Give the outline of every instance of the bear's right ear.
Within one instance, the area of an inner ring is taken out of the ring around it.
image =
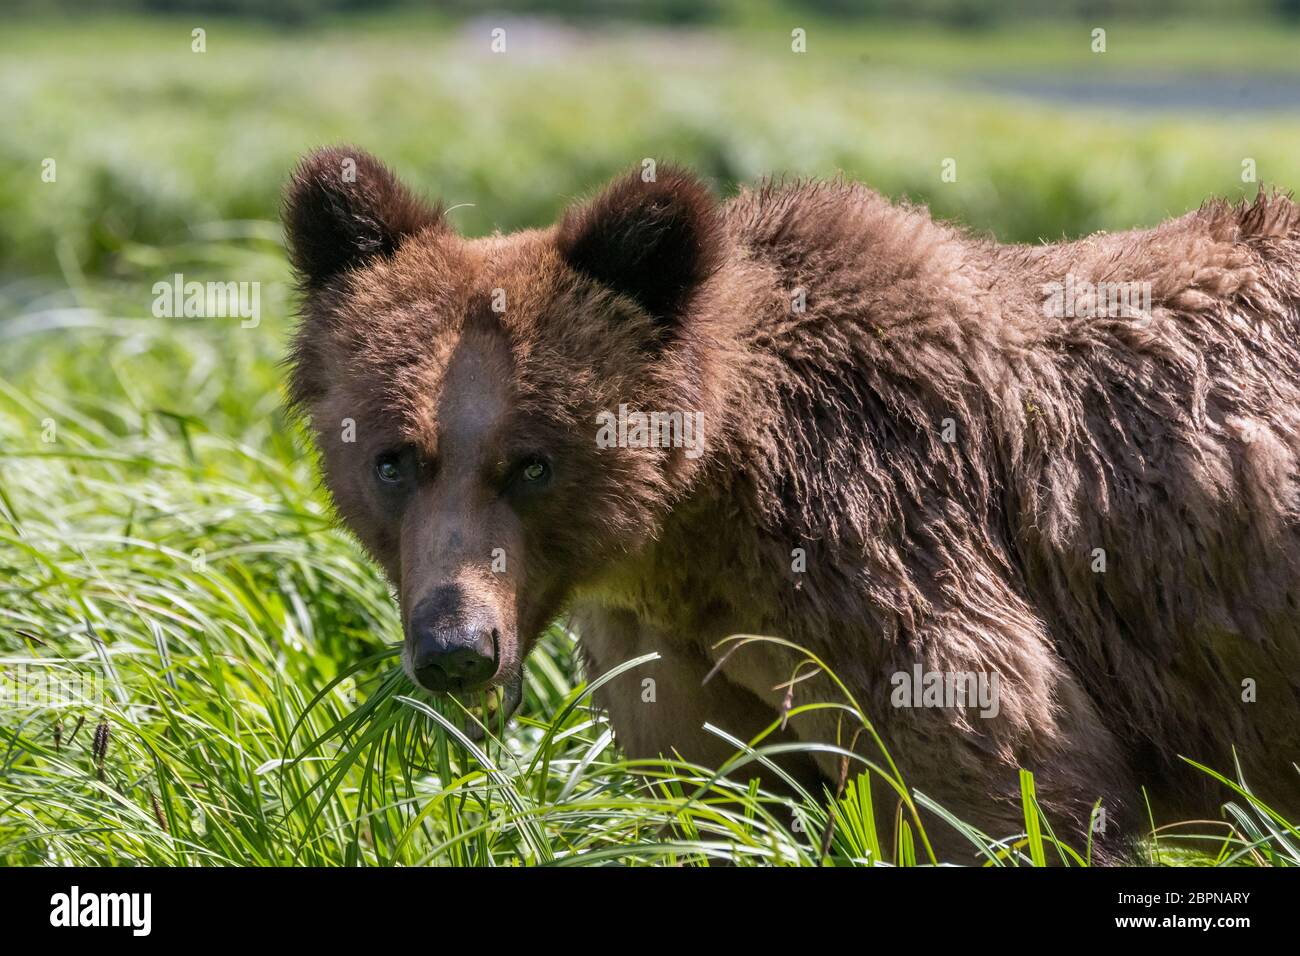
[[[423,201],[406,188],[384,164],[364,151],[346,147],[332,147],[319,150],[304,159],[296,169],[285,194],[283,216],[291,261],[307,288],[318,288],[343,271],[375,257],[392,255],[405,237],[430,227],[444,227],[440,208]]]
[[[715,202],[705,185],[684,169],[664,165],[649,182],[636,171],[616,181],[589,203],[569,210],[560,225],[556,239],[561,256],[573,269],[638,302],[662,328],[675,326],[700,286],[720,265],[724,246],[723,229]]]

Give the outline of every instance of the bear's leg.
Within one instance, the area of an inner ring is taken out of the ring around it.
[[[1018,772],[1021,766],[1034,772],[1037,798],[1057,838],[1084,855],[1093,805],[1102,797],[1104,832],[1093,834],[1094,862],[1110,862],[1123,855],[1125,843],[1141,836],[1142,820],[1133,813],[1139,796],[1122,749],[1100,718],[1095,706],[1066,667],[1052,667],[1050,682],[1003,681],[998,715],[988,720],[946,707],[895,707],[891,701],[891,682],[843,661],[835,668],[874,725],[910,792],[921,791],[957,817],[998,840],[1026,830]],[[714,651],[731,683],[776,709],[792,688],[791,706],[843,701],[842,695],[827,677],[800,670],[800,680],[789,684],[801,655],[769,642],[754,642],[737,649],[724,645]],[[792,716],[789,727],[801,741],[838,744],[889,773],[887,759],[858,719],[842,710],[820,709]],[[940,861],[977,863],[974,846],[938,817],[922,811],[923,822]],[[865,765],[826,753],[816,755],[822,775],[837,788],[842,778],[854,779]],[[882,835],[891,833],[899,798],[881,779],[873,789]],[[884,666],[882,676],[900,668]],[[1060,858],[1049,848],[1049,862]]]
[[[648,759],[678,754],[685,760],[715,769],[735,754],[738,748],[704,729],[707,722],[748,743],[779,716],[775,710],[719,673],[709,677],[712,664],[705,655],[690,645],[671,640],[627,611],[585,606],[574,611],[573,624],[580,637],[592,679],[623,662],[653,651],[661,658],[623,673],[599,689],[595,695],[596,704],[608,713],[618,743],[631,759]],[[804,754],[783,755],[777,762],[787,773],[816,797],[821,797],[820,778],[815,763]],[[752,761],[729,775],[743,781],[757,776],[765,788],[780,793],[790,790],[778,775]],[[780,729],[764,739],[764,743],[791,742],[796,738]]]

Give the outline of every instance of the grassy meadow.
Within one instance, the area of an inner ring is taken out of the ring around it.
[[[1152,223],[1195,207],[1208,195],[1254,196],[1242,163],[1252,159],[1259,182],[1300,186],[1300,113],[1073,108],[993,91],[979,78],[1060,70],[1098,76],[1300,70],[1297,33],[1235,24],[1111,26],[1107,54],[1091,54],[1086,26],[1045,24],[952,34],[916,27],[808,23],[808,53],[790,52],[790,24],[773,14],[723,30],[582,29],[507,19],[507,53],[489,52],[491,22],[390,17],[286,32],[221,20],[116,19],[5,23],[0,40],[0,516],[0,665],[8,674],[92,675],[104,699],[63,705],[7,700],[0,706],[0,864],[313,865],[734,863],[838,866],[935,862],[927,830],[954,826],[970,839],[968,864],[1088,863],[1088,846],[1056,846],[1026,777],[1023,833],[977,834],[898,780],[885,753],[854,767],[841,794],[781,800],[682,763],[632,764],[618,752],[575,663],[573,637],[557,624],[532,659],[521,713],[476,744],[463,734],[461,706],[415,693],[396,665],[399,622],[385,583],[354,542],[333,525],[303,440],[281,412],[281,356],[295,306],[277,218],[279,189],[298,155],[319,144],[350,141],[374,152],[448,206],[467,235],[548,223],[571,200],[645,157],[689,162],[726,192],[766,174],[854,177],[1007,241],[1032,242]],[[1155,821],[1143,852],[1153,864],[1300,865],[1300,834],[1221,768],[1225,812],[1219,821]],[[187,279],[261,283],[261,320],[155,318],[152,287],[179,272]],[[745,741],[735,741],[739,761],[767,759]],[[191,52],[193,27],[206,29],[206,53]],[[941,180],[943,160],[955,159],[956,181]]]

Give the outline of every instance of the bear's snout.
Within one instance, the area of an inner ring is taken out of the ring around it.
[[[431,691],[460,693],[480,689],[495,676],[500,658],[501,626],[496,614],[490,607],[467,600],[463,590],[456,586],[442,586],[420,601],[411,614],[407,637],[407,646],[411,675],[420,686]]]

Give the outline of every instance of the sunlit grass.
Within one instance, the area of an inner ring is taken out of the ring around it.
[[[927,202],[940,214],[1010,241],[1029,242],[1144,225],[1195,208],[1207,195],[1253,196],[1257,183],[1243,180],[1243,160],[1253,160],[1256,180],[1290,188],[1300,181],[1300,128],[1292,114],[1170,115],[1062,107],[980,93],[970,78],[997,67],[1054,72],[1068,61],[1086,80],[1150,75],[1155,51],[1162,69],[1221,69],[1207,60],[1232,52],[1236,70],[1293,72],[1295,35],[1260,26],[1113,26],[1107,55],[1088,53],[1087,34],[1073,24],[966,33],[864,24],[860,28],[816,31],[807,54],[790,53],[788,29],[628,34],[519,31],[505,55],[492,56],[478,26],[434,21],[371,33],[349,27],[286,35],[224,21],[209,24],[207,53],[190,53],[188,22],[116,20],[61,28],[54,44],[48,28],[18,23],[0,39],[0,84],[5,90],[0,159],[14,173],[0,181],[0,273],[47,274],[72,268],[126,278],[129,264],[166,268],[156,249],[184,251],[197,225],[274,218],[283,179],[299,155],[326,142],[348,142],[372,149],[423,189],[459,207],[451,217],[458,228],[475,235],[550,222],[569,200],[645,158],[687,161],[725,191],[768,174],[827,176],[840,171],[888,193]],[[956,160],[956,181],[940,178],[945,159]],[[57,180],[41,180],[45,160],[56,162]],[[142,260],[141,244],[155,249],[153,265]]]

